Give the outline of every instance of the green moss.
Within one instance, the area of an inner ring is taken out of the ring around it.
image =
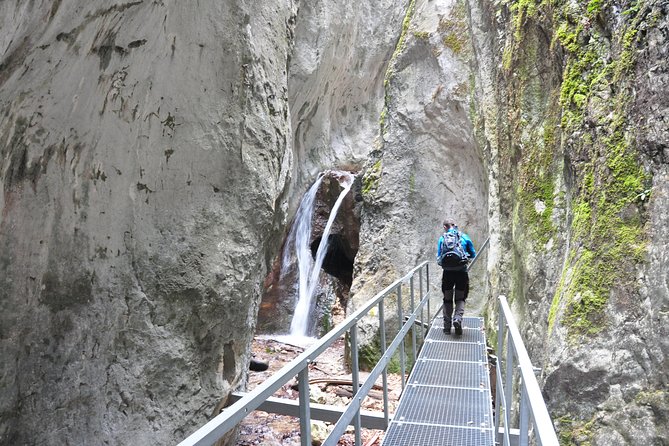
[[[375,191],[378,187],[380,180],[382,172],[382,160],[377,160],[372,166],[364,175],[362,181],[362,189],[361,191],[363,196],[367,196]]]
[[[590,0],[587,6],[587,12],[591,15],[595,15],[602,11],[602,0]]]
[[[384,107],[380,115],[379,122],[379,123],[382,135],[385,131],[386,124],[387,118],[387,109],[388,108]]]
[[[376,339],[375,342],[365,345],[359,347],[358,352],[358,356],[359,366],[361,370],[370,370],[380,361],[381,357],[380,347],[378,343],[378,339]]]
[[[321,329],[320,330],[321,336],[322,336],[328,333],[333,327],[333,323],[331,313],[327,312],[323,314],[320,320],[320,325]]]
[[[450,33],[443,37],[443,43],[445,47],[449,48],[452,52],[456,54],[461,54],[463,46],[463,42],[461,37],[454,33]]]
[[[603,62],[605,55],[599,54],[605,50],[594,44],[593,47],[583,51],[579,51],[575,58],[569,60],[564,71],[560,97],[560,102],[564,110],[562,122],[563,126],[573,128],[582,124],[586,106],[593,91],[597,91],[604,84],[609,85],[606,76],[610,67]]]
[[[539,3],[535,0],[513,0],[509,2],[510,9],[512,16],[512,24],[514,32],[514,39],[517,41],[521,41],[523,36],[523,30],[527,20],[535,17],[539,9]]]
[[[422,40],[429,40],[430,34],[429,32],[425,31],[414,31],[414,37],[415,37]]]
[[[558,121],[557,116],[551,116],[545,120],[544,126],[527,131],[527,135],[523,140],[525,151],[523,158],[519,164],[519,170],[518,195],[520,199],[520,211],[524,226],[529,229],[529,234],[537,242],[537,251],[543,251],[549,240],[556,235],[557,228],[553,221],[553,215],[556,204],[555,182],[557,165],[555,161],[556,145],[555,129]]]
[[[503,51],[502,60],[502,66],[505,71],[510,71],[511,69],[513,58],[513,47],[509,45],[506,45]]]
[[[583,26],[573,26],[568,22],[564,20],[559,26],[556,32],[556,36],[558,40],[564,48],[568,51],[572,53],[576,53],[579,49],[578,38]]]
[[[548,322],[550,331],[561,317],[571,337],[596,333],[607,327],[606,309],[614,286],[621,293],[635,293],[634,271],[638,263],[645,261],[646,237],[644,230],[644,210],[638,203],[645,200],[650,189],[651,179],[644,170],[634,143],[637,130],[627,119],[631,93],[627,80],[633,71],[639,39],[639,3],[634,3],[625,13],[627,18],[623,24],[623,31],[613,45],[592,26],[584,28],[582,16],[594,17],[606,7],[604,0],[591,0],[587,3],[569,2],[555,2],[553,20],[557,25],[553,41],[566,49],[566,62],[561,83],[559,102],[562,108],[562,128],[566,135],[580,134],[571,143],[573,158],[574,184],[579,185],[571,201],[571,248],[549,311]],[[597,125],[584,127],[585,118]]]
[[[403,20],[401,33],[394,51],[389,62],[385,77],[385,81],[389,82],[394,75],[394,70],[397,58],[405,50],[408,30],[415,10],[415,0],[411,0],[407,9]]]
[[[665,390],[648,390],[644,391],[640,391],[634,398],[634,402],[639,405],[649,406],[655,409],[659,409],[665,413],[669,408],[669,393]]]
[[[636,209],[636,201],[647,191],[646,184],[650,181],[640,164],[635,150],[626,139],[623,130],[624,120],[619,114],[612,119],[613,130],[610,137],[602,138],[599,157],[605,156],[605,165],[596,170],[592,165],[588,165],[583,176],[582,188],[573,208],[572,231],[574,237],[583,248],[571,254],[577,259],[571,270],[571,283],[567,288],[568,308],[564,319],[572,335],[597,333],[605,326],[603,312],[613,286],[627,288],[632,287],[634,265],[645,260],[646,238],[640,213]]]
[[[461,0],[456,3],[449,16],[441,17],[437,28],[439,33],[443,36],[442,41],[445,47],[451,50],[454,54],[459,55],[464,54],[468,47],[468,27],[466,17],[466,4]]]
[[[389,362],[387,368],[387,372],[394,374],[401,374],[401,367],[400,352],[399,350],[394,353]],[[409,374],[414,364],[414,362],[409,354],[405,354],[405,372]]]
[[[562,274],[554,295],[549,312],[548,319],[548,333],[550,337],[550,333],[551,334],[558,316],[558,312],[562,299],[565,287],[566,275]],[[570,255],[567,261],[567,264],[572,264],[573,260],[573,250],[571,255]]]
[[[561,446],[572,446],[577,444],[581,446],[591,446],[593,441],[594,433],[593,429],[595,422],[595,418],[587,422],[572,419],[566,415],[557,420],[559,435],[558,441]]]

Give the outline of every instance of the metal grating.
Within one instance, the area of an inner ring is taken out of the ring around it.
[[[483,329],[483,319],[478,317],[463,317],[463,327],[478,329]],[[433,326],[443,328],[443,315],[440,315],[435,318],[433,322]]]
[[[393,429],[389,430],[385,437],[383,444],[388,445],[425,446],[483,446],[494,445],[493,441],[492,430],[486,430],[454,427],[452,426],[431,426],[403,423],[393,423]]]
[[[476,362],[480,361],[486,351],[485,343],[450,342],[446,347],[442,342],[435,341],[434,339],[427,339],[423,345],[420,358],[450,361],[463,361]]]
[[[418,386],[407,386],[404,391],[403,402],[397,410],[393,418],[393,422],[410,422],[478,428],[492,428],[492,420],[488,409],[492,406],[490,392],[486,389],[476,390]]]
[[[436,341],[459,342],[481,343],[485,342],[483,332],[481,329],[473,328],[463,325],[463,335],[455,335],[453,331],[448,335],[442,332],[442,327],[433,326],[429,331],[428,336]]]
[[[383,441],[383,446],[402,445],[420,445],[489,446],[494,444],[492,406],[485,341],[482,318],[467,317],[463,321],[463,332],[461,336],[443,334],[443,318],[437,318],[431,327],[403,393],[399,405]]]
[[[416,367],[410,378],[409,383],[430,386],[455,387],[479,389],[480,388],[487,388],[488,374],[488,370],[484,362],[477,363],[469,362],[454,362],[422,360],[419,359],[420,366]]]

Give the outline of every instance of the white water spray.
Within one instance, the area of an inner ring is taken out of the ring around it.
[[[315,197],[317,193],[323,178],[323,174],[321,173],[302,199],[287,239],[282,262],[280,277],[283,277],[288,271],[291,264],[292,254],[296,254],[300,281],[304,277],[306,278],[312,262],[309,246],[309,240],[312,228],[312,220]],[[302,290],[302,284],[297,288]]]
[[[304,196],[297,213],[295,223],[289,235],[288,243],[294,243],[298,264],[299,279],[298,284],[298,297],[290,329],[290,335],[300,337],[307,336],[308,325],[312,299],[318,285],[320,272],[328,247],[329,235],[339,208],[344,198],[352,186],[354,177],[350,173],[342,172],[340,182],[343,188],[331,211],[318,248],[315,260],[312,259],[309,243],[311,235],[311,224],[315,196],[322,179],[322,174]],[[286,255],[284,254],[284,266],[287,262]]]

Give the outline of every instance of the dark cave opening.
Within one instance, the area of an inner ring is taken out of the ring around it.
[[[322,266],[322,270],[328,274],[338,279],[349,288],[352,284],[353,274],[353,269],[355,254],[348,240],[344,238],[341,234],[330,234],[328,238],[328,245],[327,252],[324,258]],[[315,257],[319,246],[323,237],[318,237],[312,241],[310,247],[313,257]]]

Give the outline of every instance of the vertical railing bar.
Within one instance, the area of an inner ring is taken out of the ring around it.
[[[506,324],[503,311],[502,311],[501,302],[498,306],[498,325],[497,348],[496,355],[497,353],[497,361],[496,368],[499,372],[499,377],[501,378],[501,370],[502,366],[504,334]],[[500,390],[504,389],[502,380],[500,378],[500,382],[496,386],[496,402],[495,406],[496,410],[495,423],[495,436],[499,431],[500,424],[501,420],[501,403],[503,392]],[[508,430],[507,426],[504,428]],[[506,407],[504,409],[506,412]]]
[[[428,314],[428,319],[425,318],[425,306],[421,306],[422,338],[424,343],[426,335],[426,321],[429,321],[429,311]],[[420,301],[422,302],[425,295],[423,292],[423,278],[422,271],[419,271],[419,289]],[[428,309],[429,307],[429,300],[428,302]]]
[[[298,374],[299,409],[300,417],[300,430],[301,446],[308,446],[312,444],[310,428],[311,430],[310,409],[309,383],[308,372],[308,363]]]
[[[401,380],[401,387],[403,392],[405,386],[405,375],[406,371],[405,362],[405,344],[403,336],[400,346],[400,358]],[[402,327],[403,320],[402,297],[402,283],[400,283],[397,288],[398,308],[398,321],[399,327]]]
[[[410,279],[410,309],[412,315],[415,311],[414,280],[413,275]],[[416,326],[414,322],[411,329],[412,337],[412,355],[413,365],[416,361]],[[423,322],[421,319],[421,325]]]
[[[358,346],[357,345],[357,323],[350,328],[351,351],[352,365],[352,389],[354,397],[355,397],[360,389],[359,380]],[[353,421],[355,432],[355,445],[357,446],[361,445],[361,428],[360,409],[358,409],[355,414]],[[357,397],[360,403],[362,403],[362,397],[358,396]]]
[[[384,425],[387,430],[389,422],[389,409],[388,386],[387,365],[382,372],[383,395],[384,417]],[[386,332],[384,310],[384,300],[380,300],[379,305],[380,336],[381,353],[381,357],[383,357],[387,349],[386,342]]]
[[[429,294],[430,281],[429,280],[429,263],[425,265],[426,281],[426,294]],[[430,299],[428,299],[427,302],[427,320],[432,322],[432,318],[430,308]]]
[[[505,421],[510,420],[513,404],[513,380],[514,358],[514,345],[510,334],[507,329],[507,338],[506,345],[507,351],[505,364],[506,366],[506,381],[504,384],[505,397],[507,406],[505,414],[509,414],[505,417]],[[505,423],[505,429],[510,429],[509,425]]]
[[[520,405],[519,409],[520,413],[519,427],[520,433],[519,442],[519,446],[528,446],[529,436],[529,407],[527,395],[527,390],[524,381],[521,376],[521,386]]]
[[[510,446],[510,430],[508,427],[509,423],[509,419],[507,415],[507,406],[506,401],[504,397],[504,392],[496,392],[499,397],[500,403],[496,405],[496,414],[498,419],[501,419],[500,412],[503,408],[505,416],[504,438],[503,445],[506,446]],[[503,384],[501,369],[496,367],[496,372],[498,383]],[[495,432],[495,441],[497,441],[497,438],[500,428],[497,424]],[[496,387],[499,389],[499,385]]]

